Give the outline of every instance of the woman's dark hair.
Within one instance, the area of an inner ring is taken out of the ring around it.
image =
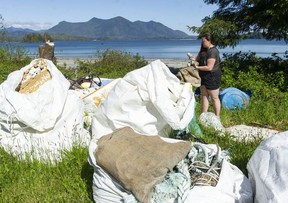
[[[203,33],[205,34],[201,35],[201,38],[205,38],[206,40],[212,42],[210,43],[214,44],[214,40],[213,36],[209,33]]]
[[[207,52],[208,48],[204,47],[203,44],[204,43],[201,43],[200,52]]]

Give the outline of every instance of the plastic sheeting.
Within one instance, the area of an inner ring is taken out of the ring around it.
[[[211,128],[215,130],[216,131],[225,132],[225,129],[220,120],[220,117],[216,116],[214,113],[210,112],[204,112],[200,114],[199,120],[202,125],[207,128]]]
[[[61,154],[64,149],[69,150],[75,144],[82,144],[87,146],[90,140],[90,136],[87,130],[83,128],[84,116],[84,105],[82,101],[73,91],[69,91],[69,83],[55,65],[51,61],[44,59],[35,59],[28,65],[20,69],[9,74],[6,80],[0,86],[0,123],[1,127],[0,134],[0,147],[4,147],[7,152],[22,159],[29,158],[44,161],[52,161],[61,160]],[[34,66],[37,60],[41,60],[45,63],[51,75],[51,79],[42,84],[35,92],[26,94],[20,93],[15,90],[21,81],[25,71]]]
[[[128,73],[121,79],[117,83],[109,93],[109,94],[103,103],[98,107],[92,120],[92,136],[100,137],[103,135],[109,134],[118,128],[129,126],[137,132],[142,134],[167,136],[167,127],[176,130],[184,130],[194,116],[195,97],[193,93],[190,89],[191,84],[187,83],[181,85],[178,78],[170,72],[169,68],[164,63],[157,59],[148,65]]]
[[[288,177],[287,173],[288,169],[288,163],[287,159],[288,149],[288,131],[286,131],[275,135],[265,140],[257,147],[247,165],[248,174],[253,190],[255,196],[254,201],[256,203],[270,202],[273,203],[284,203],[288,202]]]

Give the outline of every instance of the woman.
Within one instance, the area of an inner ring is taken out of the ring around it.
[[[202,112],[207,112],[209,107],[209,96],[211,98],[215,115],[219,117],[220,116],[221,104],[219,97],[219,90],[221,82],[221,77],[222,73],[219,66],[220,62],[220,58],[218,49],[214,45],[213,39],[211,34],[207,33],[202,36],[201,39],[202,40],[201,49],[196,59],[199,63],[199,65],[194,65],[195,68],[199,70],[199,74],[201,79],[201,84],[200,88],[201,94]],[[205,55],[205,49],[207,50]]]

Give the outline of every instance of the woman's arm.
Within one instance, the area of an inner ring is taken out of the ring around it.
[[[207,61],[207,65],[205,66],[200,66],[194,65],[195,68],[199,70],[206,71],[212,71],[215,64],[216,60],[215,58],[209,58]]]

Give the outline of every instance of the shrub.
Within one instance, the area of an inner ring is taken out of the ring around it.
[[[257,57],[255,53],[243,53],[239,52],[234,54],[225,54],[221,66],[223,73],[223,87],[228,87],[233,86],[243,90],[249,89],[253,89],[254,92],[258,92],[260,88],[275,88],[282,92],[287,92],[288,84],[288,74],[284,74],[288,72],[288,59],[287,61],[288,56],[287,54],[282,58],[272,55],[272,57],[264,58]]]
[[[116,78],[123,77],[127,73],[131,71],[142,67],[148,64],[139,54],[131,55],[130,53],[113,50],[109,49],[101,53],[99,50],[97,59],[93,62],[86,61],[82,61],[78,60],[77,63],[77,70],[73,69],[65,70],[65,67],[60,68],[65,75],[71,79],[75,79],[78,77],[88,76],[91,72],[93,76],[97,76],[105,78]]]
[[[272,55],[272,57],[264,58],[260,58],[255,55],[255,53],[251,53],[245,54],[240,52],[235,54],[225,55],[221,67],[223,71],[223,79],[222,88],[231,87],[235,87],[243,91],[250,89],[253,93],[251,98],[249,107],[245,110],[227,111],[224,108],[221,113],[221,119],[224,125],[243,124],[260,123],[264,126],[269,126],[281,130],[287,130],[288,126],[288,114],[286,113],[288,105],[288,75],[286,74],[288,70],[288,64],[287,55],[282,58]]]
[[[18,70],[30,63],[30,59],[25,57],[25,58],[18,60],[12,61],[14,60],[2,60],[0,64],[0,84],[7,79],[7,76],[12,72],[16,70]]]

